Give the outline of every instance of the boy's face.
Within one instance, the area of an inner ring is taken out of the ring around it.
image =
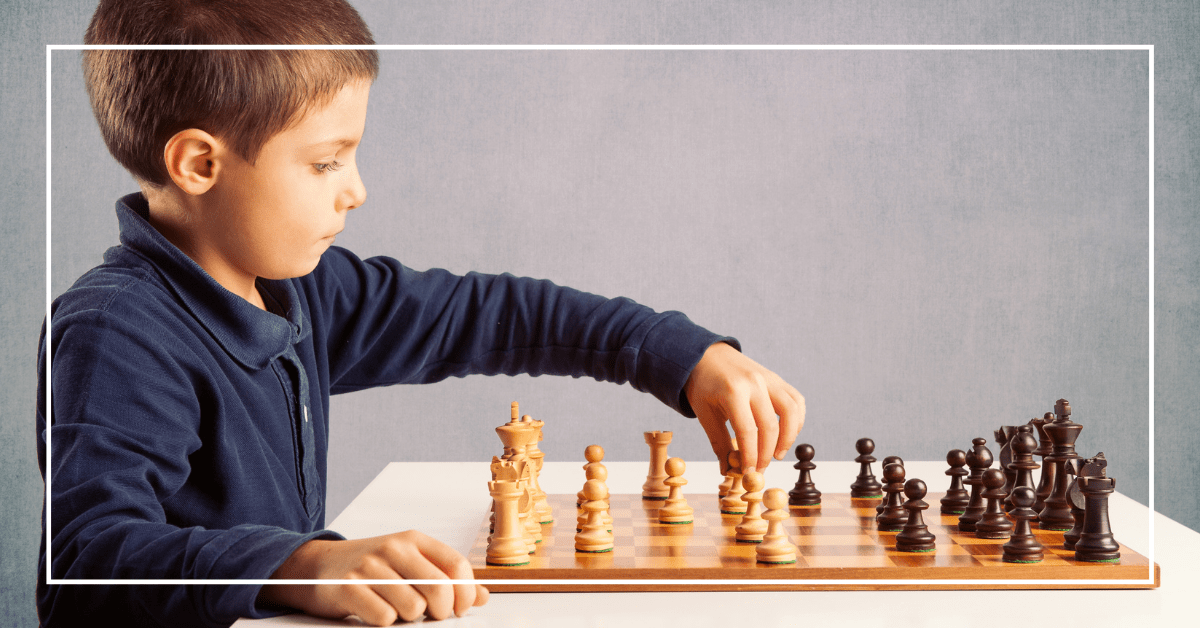
[[[358,173],[354,154],[364,132],[369,86],[365,81],[346,85],[327,106],[307,112],[298,123],[268,139],[253,165],[239,157],[222,160],[220,173],[212,190],[212,213],[206,218],[203,260],[197,260],[216,279],[220,274],[238,283],[256,278],[281,279],[303,276],[312,271],[344,225],[347,212],[365,201],[366,192]]]

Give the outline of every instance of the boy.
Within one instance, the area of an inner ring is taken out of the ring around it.
[[[762,468],[789,448],[804,419],[803,397],[779,377],[739,354],[729,340],[698,327],[676,312],[657,313],[624,299],[608,299],[525,278],[410,270],[389,258],[362,260],[331,244],[351,211],[366,200],[354,159],[378,62],[374,51],[185,51],[88,51],[83,58],[89,94],[107,145],[142,188],[117,203],[122,242],[55,302],[52,312],[52,374],[40,354],[40,387],[52,384],[54,410],[49,421],[39,392],[38,434],[53,428],[51,522],[53,573],[56,578],[154,579],[396,579],[395,585],[233,585],[135,586],[45,585],[45,564],[39,565],[39,613],[44,625],[73,625],[100,616],[122,617],[124,625],[227,625],[240,616],[264,616],[288,608],[335,619],[353,614],[372,624],[464,613],[487,598],[479,585],[408,586],[403,579],[471,579],[465,559],[440,542],[413,531],[350,542],[323,528],[329,395],[383,385],[427,382],[474,373],[583,375],[631,384],[687,415],[698,415],[719,457],[732,446],[724,422],[732,423],[747,467]],[[207,2],[104,0],[98,8],[85,38],[88,44],[371,44],[371,35],[357,14],[341,0],[294,2],[218,0]]]

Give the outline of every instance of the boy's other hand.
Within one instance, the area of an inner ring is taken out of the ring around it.
[[[724,473],[728,471],[728,455],[733,446],[725,422],[731,423],[740,450],[743,470],[755,469],[761,473],[768,466],[771,457],[781,460],[793,443],[805,420],[805,399],[797,390],[773,372],[763,367],[726,343],[718,342],[708,348],[690,375],[684,389],[688,400],[705,430]]]
[[[266,584],[259,593],[259,601],[287,606],[315,616],[339,620],[353,614],[369,625],[382,626],[391,625],[398,619],[413,621],[424,615],[435,620],[465,613],[470,607],[483,605],[488,599],[488,590],[479,584],[405,584],[403,579],[473,579],[473,573],[466,559],[447,544],[415,531],[407,531],[389,535],[357,540],[312,540],[298,548],[273,574],[272,579],[336,579],[397,580],[397,584]]]

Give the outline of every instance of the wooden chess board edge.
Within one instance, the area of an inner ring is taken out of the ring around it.
[[[1101,582],[1094,584],[1074,584],[1068,585],[1049,583],[1021,584],[992,583],[980,584],[923,584],[916,582],[896,585],[888,584],[844,584],[828,585],[820,584],[804,585],[755,582],[744,584],[723,584],[677,585],[622,583],[551,585],[522,584],[517,581],[501,584],[486,584],[487,589],[492,593],[525,592],[702,592],[747,591],[812,591],[937,590],[1115,590],[1123,589],[1142,590],[1158,588],[1157,568],[1155,584],[1115,586]]]
[[[1014,583],[985,579],[978,575],[941,573],[924,579],[952,580],[959,576],[964,580],[982,580],[978,583],[960,582],[951,584],[926,582],[910,573],[903,576],[891,573],[881,578],[878,570],[850,569],[807,571],[803,574],[791,574],[798,580],[839,580],[843,582],[824,584],[775,583],[771,580],[789,579],[787,574],[759,570],[753,575],[724,573],[722,579],[712,578],[712,573],[698,577],[679,572],[652,569],[616,570],[605,578],[595,574],[588,574],[589,579],[612,581],[571,584],[521,583],[522,579],[538,580],[577,579],[582,577],[577,570],[540,570],[533,573],[501,568],[474,568],[475,579],[504,579],[507,583],[486,585],[491,592],[586,592],[631,591],[665,592],[678,591],[811,591],[838,590],[1012,590],[1155,589],[1161,584],[1160,566],[1155,562],[1153,583],[1119,584],[1100,578],[1081,583],[1060,584],[1042,574],[1028,575],[1030,582]],[[632,579],[649,580],[691,579],[713,579],[712,583],[673,584],[624,582]],[[909,580],[899,584],[874,583],[869,580]],[[865,580],[862,584],[844,582],[856,579]],[[1089,580],[1088,576],[1080,575],[1079,580]],[[1017,574],[1012,574],[1013,579],[1022,578]]]

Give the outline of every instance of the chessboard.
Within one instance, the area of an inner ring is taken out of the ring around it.
[[[512,581],[486,585],[493,591],[863,590],[906,589],[1050,589],[1157,588],[1160,568],[1153,564],[1153,585],[1147,581],[1150,560],[1121,544],[1119,563],[1089,563],[1075,560],[1073,551],[1062,548],[1063,532],[1034,529],[1035,535],[1046,548],[1043,562],[1028,564],[1002,562],[1003,539],[987,540],[957,530],[958,515],[941,515],[936,510],[942,493],[931,493],[924,499],[934,506],[925,512],[925,521],[936,538],[936,550],[931,553],[908,553],[895,551],[895,532],[878,532],[875,520],[877,499],[851,499],[848,494],[824,494],[819,506],[792,506],[785,527],[791,541],[799,547],[796,564],[774,565],[756,563],[755,544],[735,542],[734,531],[742,516],[720,514],[717,494],[687,494],[687,502],[696,511],[693,524],[659,524],[656,510],[665,502],[642,499],[641,495],[613,494],[609,499],[615,545],[612,552],[589,554],[575,552],[576,495],[548,495],[556,522],[542,525],[543,537],[528,565],[512,567],[487,566],[485,559],[490,515],[484,512],[476,539],[467,556],[477,579]],[[577,584],[521,583],[525,580],[590,580]],[[677,580],[688,583],[621,583],[628,580]],[[940,580],[979,581],[946,584]],[[816,581],[807,583],[781,582],[791,580]],[[889,583],[856,581],[901,581]]]

